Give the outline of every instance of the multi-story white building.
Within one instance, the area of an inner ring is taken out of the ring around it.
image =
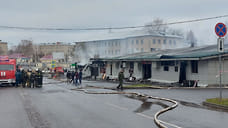
[[[135,53],[146,52],[155,51],[163,49],[171,49],[176,48],[181,46],[183,42],[183,37],[171,35],[159,34],[128,34],[130,35],[125,34],[124,36],[106,37],[108,38],[103,37],[103,39],[99,39],[88,41],[76,42],[76,45],[75,54],[77,57],[77,62],[79,62],[83,61],[83,63],[88,62],[89,58],[98,58],[113,57],[125,55]]]
[[[98,56],[102,58],[107,57],[112,57],[129,54],[141,52],[147,52],[159,50],[164,49],[171,49],[175,48],[180,47],[182,42],[183,38],[179,36],[168,35],[156,34],[154,35],[148,34],[146,35],[139,35],[129,36],[118,38],[109,39],[97,40],[78,42],[75,43],[79,45],[77,46],[83,46],[85,51],[83,52],[88,52],[90,55],[90,57]]]

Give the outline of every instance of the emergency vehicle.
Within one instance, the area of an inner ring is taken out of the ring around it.
[[[16,65],[16,60],[14,59],[9,59],[8,56],[0,56],[0,84],[15,84],[15,80],[16,78],[15,79]]]

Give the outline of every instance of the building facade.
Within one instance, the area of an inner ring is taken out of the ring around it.
[[[6,42],[2,42],[0,39],[0,55],[7,55],[8,51],[8,43]]]
[[[181,45],[183,38],[179,36],[167,35],[158,34],[156,35],[142,35],[128,36],[121,38],[116,38],[104,40],[85,41],[83,42],[76,42],[76,49],[77,49],[77,46],[82,46],[84,47],[83,52],[90,55],[87,55],[87,59],[90,58],[96,58],[113,57],[130,54],[137,53],[147,52],[156,51],[164,49],[171,49],[179,47],[181,47]],[[78,52],[79,50],[75,50]],[[78,54],[80,53],[75,53]]]
[[[65,61],[68,61],[68,57],[71,56],[73,56],[74,52],[75,45],[63,43],[62,42],[58,42],[56,43],[48,43],[40,44],[38,47],[38,51],[41,53],[45,55],[49,55],[55,52],[60,52],[64,53],[65,59]]]
[[[108,76],[113,79],[117,79],[118,74],[121,69],[123,69],[126,71],[124,73],[126,78],[130,78],[130,69],[134,70],[132,75],[138,80],[149,80],[154,82],[169,83],[178,83],[184,86],[194,86],[199,85],[197,86],[219,85],[219,65],[218,56],[221,55],[222,57],[222,70],[221,68],[222,76],[222,85],[228,85],[228,67],[225,65],[228,65],[228,51],[226,50],[222,53],[217,53],[217,46],[213,45],[214,46],[208,46],[192,48],[187,48],[171,50],[164,50],[156,52],[147,53],[133,54],[125,56],[110,58],[97,59],[91,60],[94,64],[98,62],[100,63],[103,62],[103,64],[97,64],[99,75],[96,77],[101,79],[104,73]],[[228,48],[228,45],[225,47]],[[102,70],[105,69],[105,71]]]

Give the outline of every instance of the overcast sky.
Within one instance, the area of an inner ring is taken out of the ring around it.
[[[77,28],[100,27],[117,27],[126,26],[143,25],[151,21],[156,18],[161,18],[167,22],[171,22],[187,20],[224,15],[228,14],[228,0],[0,0],[0,14],[1,18],[0,22],[0,26],[36,27],[45,28]],[[59,41],[68,42],[73,42],[94,39],[93,37],[97,36],[101,37],[103,33],[108,33],[107,30],[102,32],[92,31],[48,31],[28,30],[6,29],[0,27],[0,40],[7,42],[11,45],[19,43],[23,39],[32,39],[36,43],[55,42]],[[223,18],[199,22],[168,26],[174,28],[181,29],[186,32],[192,29],[201,44],[211,44],[216,43],[216,36],[214,32],[215,24],[219,22],[228,22],[228,17]]]

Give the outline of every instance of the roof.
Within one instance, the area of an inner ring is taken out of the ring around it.
[[[29,57],[22,55],[24,54],[18,53],[13,54],[9,55],[9,58],[13,59],[22,58],[29,58]]]
[[[217,45],[206,45],[208,46],[204,46],[189,48],[184,48],[174,49],[162,50],[153,52],[139,53],[131,54],[117,57],[107,58],[102,58],[99,60],[110,61],[120,61],[118,60],[127,61],[149,61],[154,60],[152,61],[165,60],[183,60],[190,59],[195,60],[206,59],[209,57],[216,57],[220,54],[227,55],[228,57],[228,45],[225,45],[225,49],[224,53],[218,53],[217,50]]]
[[[126,39],[130,38],[143,37],[150,37],[148,36],[158,37],[175,38],[177,38],[182,39],[183,37],[175,35],[166,34],[157,32],[151,33],[150,34],[147,32],[143,30],[138,30],[134,31],[122,31],[114,32],[106,33],[108,32],[103,33],[97,32],[92,35],[94,36],[88,37],[86,38],[88,39],[80,39],[82,40],[78,42],[89,42],[98,41],[115,40]]]

